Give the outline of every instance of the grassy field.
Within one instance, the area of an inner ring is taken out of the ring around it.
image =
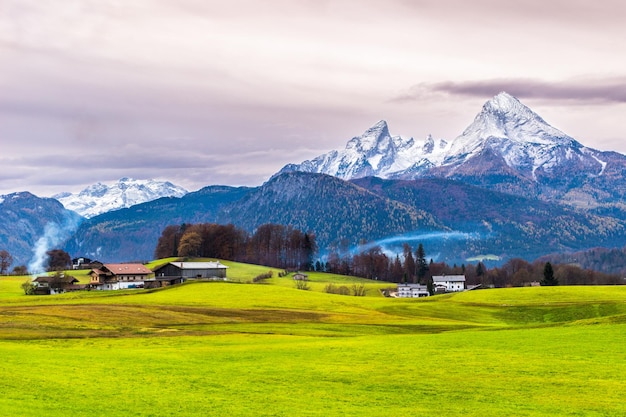
[[[316,273],[310,274],[310,291],[295,290],[292,279],[274,277],[261,284],[248,284],[255,276],[268,271],[267,267],[227,263],[233,283],[210,282],[192,283],[154,291],[86,292],[49,296],[24,296],[20,286],[25,277],[0,278],[0,414],[26,416],[60,415],[121,416],[433,416],[626,416],[626,287],[551,287],[485,290],[415,300],[382,298],[380,290],[389,284]],[[328,282],[347,286],[364,283],[368,291],[365,297],[325,294],[323,289]]]

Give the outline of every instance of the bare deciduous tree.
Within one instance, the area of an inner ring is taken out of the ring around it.
[[[13,258],[12,256],[8,251],[4,250],[0,250],[0,274],[5,274],[8,272],[9,268],[13,262]]]

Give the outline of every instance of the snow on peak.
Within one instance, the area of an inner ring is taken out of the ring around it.
[[[459,166],[470,162],[474,157],[489,155],[500,158],[511,168],[530,178],[535,178],[536,171],[553,172],[565,164],[578,164],[582,167],[601,173],[601,164],[586,153],[586,148],[572,138],[549,124],[515,97],[505,92],[501,92],[486,102],[471,124],[451,144],[441,139],[437,141],[430,135],[421,141],[399,136],[391,136],[387,123],[382,119],[362,134],[351,139],[343,150],[332,151],[300,164],[288,164],[282,171],[299,171],[324,173],[347,179],[373,175],[385,178],[414,178],[423,175],[452,175]],[[440,167],[439,174],[430,171]]]
[[[367,152],[382,145],[383,142],[390,139],[388,128],[386,121],[382,120],[377,123],[368,129],[360,136],[355,137],[348,142],[347,149],[354,149],[363,152]]]
[[[68,193],[63,193],[53,196],[58,200],[68,209],[72,210],[88,218],[110,211],[130,207],[134,205],[154,200],[163,197],[182,197],[188,191],[169,182],[151,180],[140,180],[124,177],[109,186],[99,182],[91,185],[76,194]]]
[[[523,110],[521,111],[529,110],[526,106],[521,103],[517,98],[505,92],[500,92],[485,104],[485,107],[496,109],[506,112]]]
[[[305,161],[300,164],[289,164],[281,172],[294,170],[309,172],[324,173],[346,179],[370,176],[391,177],[409,169],[414,170],[418,167],[427,167],[435,165],[441,162],[447,145],[445,141],[439,140],[438,147],[430,134],[424,141],[416,141],[413,137],[391,136],[387,123],[382,119],[363,133],[349,140],[345,149],[337,151],[331,151],[312,160]]]
[[[463,133],[454,140],[452,144],[444,165],[458,166],[487,150],[502,157],[508,166],[525,173],[534,178],[536,170],[540,168],[546,171],[550,171],[556,166],[561,165],[565,159],[589,159],[580,152],[584,147],[566,134],[550,125],[537,114],[514,97],[506,93],[502,92],[486,102],[481,111]]]

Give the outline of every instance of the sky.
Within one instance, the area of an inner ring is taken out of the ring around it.
[[[112,183],[123,177],[167,180],[193,191],[210,184],[259,186],[288,163],[296,163],[345,146],[347,141],[384,118],[392,134],[424,139],[428,134],[450,141],[462,133],[487,101],[502,90],[514,95],[554,126],[589,147],[626,153],[626,4],[623,0],[517,0],[337,0],[84,0],[80,1],[0,0],[0,195],[26,190],[43,197],[65,191],[76,192],[95,182]]]

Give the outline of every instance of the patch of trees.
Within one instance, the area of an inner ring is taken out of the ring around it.
[[[538,260],[531,263],[519,258],[515,258],[508,261],[500,267],[493,268],[489,270],[483,269],[480,275],[476,274],[466,274],[466,283],[470,285],[481,284],[485,286],[502,287],[515,287],[533,284],[546,285],[618,285],[626,283],[619,274],[608,274],[578,267],[574,265],[562,264],[555,264]],[[465,270],[477,269],[469,264]]]
[[[53,249],[46,252],[47,257],[48,255],[47,268],[48,271],[59,271],[69,269],[71,266],[71,259],[70,255],[66,252],[60,249]]]
[[[603,272],[609,274],[617,274],[626,275],[626,247],[622,248],[594,248],[586,251],[582,251],[569,254],[554,254],[541,257],[538,261],[545,262],[549,262],[553,265],[558,264],[569,264],[577,266],[580,268]]]
[[[6,250],[0,250],[0,275],[4,275],[9,274],[9,269],[13,263],[14,260],[12,255]],[[12,271],[12,275],[26,275],[28,274],[26,265],[20,265],[14,267]]]
[[[429,291],[432,284],[432,277],[436,275],[466,275],[466,285],[471,286],[480,284],[485,287],[513,287],[533,285],[617,285],[626,283],[621,275],[604,273],[565,264],[554,264],[541,261],[529,262],[519,258],[512,259],[499,267],[487,269],[483,263],[473,264],[449,265],[444,262],[426,262],[426,253],[421,243],[414,252],[408,244],[404,244],[402,253],[389,258],[378,245],[352,255],[348,251],[341,254],[333,252],[328,255],[326,262],[316,261],[315,270],[326,272],[348,275],[399,283],[403,282],[418,283],[429,286]]]
[[[274,224],[266,224],[259,226],[255,232],[251,234],[230,224],[224,225],[209,223],[193,224],[172,225],[165,228],[157,243],[155,254],[155,258],[178,257],[203,257],[223,259],[258,264],[279,268],[283,268],[299,270],[313,270],[313,261],[317,252],[317,246],[314,233],[306,233],[289,226]]]
[[[347,252],[340,253],[335,250],[328,255],[326,262],[316,261],[315,270],[326,272],[392,282],[402,282],[419,283],[427,285],[429,280],[432,281],[432,274],[426,274],[430,269],[423,246],[419,244],[415,252],[409,244],[404,243],[402,257],[398,254],[391,259],[379,246],[369,247],[354,255]]]

